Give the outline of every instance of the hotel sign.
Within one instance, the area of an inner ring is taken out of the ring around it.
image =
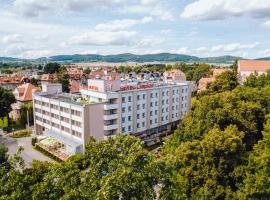
[[[95,91],[99,91],[99,88],[96,86],[90,86],[92,85],[88,86],[88,89],[91,90]]]
[[[133,86],[129,85],[120,87],[120,89],[121,91],[130,90],[143,89],[152,88],[155,86],[152,84],[144,84],[142,85]]]

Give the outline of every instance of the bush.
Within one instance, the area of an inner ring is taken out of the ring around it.
[[[33,137],[31,141],[32,145],[32,146],[36,146],[35,145],[37,142],[37,138],[35,136],[34,139]]]
[[[11,135],[9,136],[13,138],[17,138],[30,137],[31,135],[31,131],[26,130],[22,130],[22,131],[15,132]]]

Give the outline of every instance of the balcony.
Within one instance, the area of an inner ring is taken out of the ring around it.
[[[118,118],[118,114],[114,114],[110,115],[104,115],[104,120],[113,120]]]
[[[106,131],[118,129],[118,124],[114,124],[110,125],[104,125],[104,130]]]
[[[104,105],[104,110],[111,110],[118,109],[119,108],[118,104],[106,104],[108,105]]]

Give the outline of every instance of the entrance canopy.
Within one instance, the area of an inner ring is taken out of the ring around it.
[[[45,135],[52,138],[60,143],[68,145],[74,148],[76,148],[82,145],[83,145],[83,143],[77,139],[72,136],[73,135],[67,136],[59,132],[52,130],[46,130],[45,132],[44,130],[44,135]]]

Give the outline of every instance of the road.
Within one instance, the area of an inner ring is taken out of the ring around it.
[[[53,160],[37,151],[34,149],[33,148],[31,144],[31,137],[23,138],[19,138],[17,139],[6,136],[3,136],[0,129],[0,143],[4,143],[5,145],[8,149],[8,153],[9,155],[13,155],[16,153],[20,146],[24,148],[20,156],[24,159],[26,168],[27,167],[31,167],[31,163],[33,160],[46,161],[53,162]]]

